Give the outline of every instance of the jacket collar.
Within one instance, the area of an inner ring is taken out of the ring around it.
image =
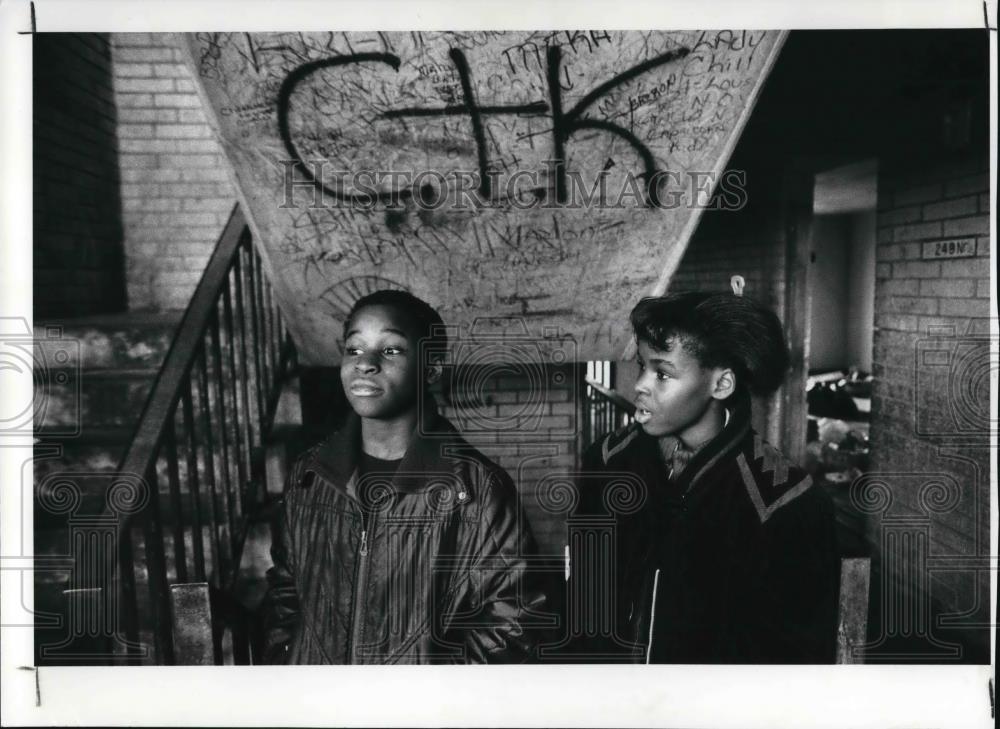
[[[707,444],[695,453],[679,477],[676,486],[680,494],[687,494],[696,486],[697,482],[728,454],[739,448],[742,442],[750,431],[751,425],[751,401],[749,395],[739,395],[732,406],[728,421],[721,432]]]
[[[429,394],[421,404],[421,416],[393,481],[393,487],[399,492],[412,492],[426,485],[429,478],[436,474],[452,473],[456,470],[457,459],[448,457],[446,453],[461,450],[464,442],[449,421],[438,414],[436,403]],[[361,434],[361,418],[352,410],[342,426],[321,444],[313,456],[311,467],[337,488],[350,492],[348,485],[354,477],[362,447]]]

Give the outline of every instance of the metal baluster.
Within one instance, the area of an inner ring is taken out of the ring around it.
[[[202,427],[204,448],[203,455],[205,463],[206,498],[209,515],[209,534],[213,568],[212,572],[214,583],[217,587],[222,584],[219,580],[222,569],[223,550],[220,529],[220,520],[216,508],[217,491],[215,474],[216,462],[213,432],[213,423],[208,373],[208,350],[203,337],[200,348],[197,389],[202,419]]]
[[[184,516],[182,510],[176,441],[175,417],[173,413],[168,419],[164,441],[165,457],[167,462],[169,491],[171,508],[173,515],[173,532],[176,579],[181,582],[187,582],[186,549],[184,535]]]
[[[234,511],[232,492],[229,445],[229,432],[227,424],[227,404],[225,396],[224,365],[220,342],[218,306],[212,316],[210,333],[212,346],[213,360],[216,366],[214,378],[216,389],[216,396],[219,403],[218,413],[220,426],[220,438],[223,486],[224,512],[227,518],[230,554],[230,560],[234,560],[237,549]],[[223,581],[228,581],[228,574]]]
[[[263,283],[263,289],[265,304],[268,313],[269,323],[269,335],[268,344],[271,358],[273,365],[273,371],[274,377],[279,378],[282,376],[282,366],[279,329],[279,314],[275,307],[271,285],[265,276]],[[281,383],[276,381],[276,386],[280,387]]]
[[[184,429],[187,437],[187,474],[189,489],[189,498],[192,509],[192,540],[195,580],[202,582],[206,581],[206,575],[201,513],[197,442],[193,412],[191,378],[189,375],[184,381],[182,396],[182,409]]]
[[[592,428],[591,437],[592,441],[599,437],[598,432],[602,425],[603,410],[601,402],[595,398],[592,402],[592,408],[594,416],[592,423]]]
[[[597,420],[595,424],[597,427],[594,432],[594,439],[601,438],[601,431],[607,428],[608,412],[608,404],[602,400],[597,400]]]
[[[589,442],[594,442],[594,437],[593,433],[596,414],[596,409],[592,394],[592,388],[588,385],[586,388],[586,393],[587,405],[586,409],[588,417],[587,428],[587,438]]]
[[[153,462],[146,479],[151,491],[149,506],[149,515],[144,524],[146,561],[152,611],[152,626],[154,637],[156,654],[161,664],[173,664],[172,640],[170,621],[168,581],[164,549],[161,513],[159,501],[159,491],[156,470],[156,458]]]
[[[246,461],[246,471],[248,479],[240,483],[241,505],[246,507],[247,490],[251,468],[251,456],[254,443],[249,391],[247,380],[249,376],[247,339],[242,280],[242,268],[239,256],[237,256],[234,263],[235,297],[235,315],[239,330],[240,352],[239,360],[242,364],[242,374],[240,385],[241,403],[242,407],[241,416],[244,421],[244,428],[246,439],[244,457]],[[244,509],[243,515],[247,514]]]
[[[285,332],[284,323],[279,305],[276,299],[276,295],[274,289],[269,286],[269,295],[272,302],[272,309],[275,319],[275,338],[276,360],[280,362],[284,352],[284,348]]]
[[[224,291],[224,315],[226,322],[227,344],[230,377],[229,381],[233,416],[234,442],[234,448],[237,466],[238,478],[235,491],[236,495],[235,504],[237,512],[237,518],[241,517],[245,511],[243,498],[244,486],[247,480],[248,470],[247,462],[244,457],[244,449],[242,445],[242,430],[240,424],[239,400],[237,383],[239,379],[236,361],[236,334],[230,281],[227,276]],[[238,544],[237,537],[234,532],[234,545]],[[234,546],[234,555],[239,550]]]
[[[590,407],[591,415],[590,431],[589,436],[592,443],[596,438],[596,432],[600,427],[600,422],[601,412],[600,403],[594,399],[591,399]]]
[[[593,432],[596,424],[596,419],[598,415],[597,403],[593,400],[592,393],[592,388],[587,387],[588,408],[589,421],[588,426],[588,439],[593,443],[594,436]]]
[[[592,387],[588,387],[589,406],[591,417],[589,437],[592,443],[597,437],[596,431],[600,426],[600,419],[601,415],[600,408],[600,404],[595,397],[595,392]]]
[[[262,260],[251,243],[249,247],[255,282],[254,291],[260,325],[258,345],[261,353],[261,360],[262,368],[261,373],[263,390],[265,395],[264,403],[264,412],[266,413],[274,394],[273,389],[277,384],[273,382],[276,366],[272,359],[270,349],[270,331],[269,312],[265,305],[264,292],[264,274],[262,266]]]
[[[118,567],[120,571],[121,605],[125,638],[132,644],[138,644],[138,607],[135,578],[135,570],[132,539],[132,517],[126,517],[127,522],[119,537],[119,544]],[[130,646],[126,655],[126,662],[132,664],[137,662]]]
[[[280,355],[278,356],[284,356],[286,349],[286,341],[288,337],[287,329],[279,310],[278,315],[278,344]]]
[[[281,360],[280,343],[278,330],[279,326],[279,315],[275,307],[272,288],[266,277],[264,277],[263,286],[266,311],[268,312],[269,326],[268,346],[271,354],[271,359],[275,373],[280,372]]]
[[[261,360],[262,347],[259,325],[260,312],[256,296],[257,278],[253,263],[254,255],[252,249],[249,245],[243,248],[246,255],[246,268],[249,279],[246,293],[250,306],[250,316],[253,356],[252,362],[255,368],[254,383],[255,387],[257,411],[257,431],[259,443],[263,443],[264,436],[265,414],[264,373]]]

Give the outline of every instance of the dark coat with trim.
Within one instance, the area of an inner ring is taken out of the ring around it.
[[[583,660],[670,663],[829,663],[835,659],[839,565],[831,501],[801,468],[793,464],[751,429],[749,400],[738,403],[722,433],[693,456],[678,479],[669,482],[659,443],[634,424],[602,438],[587,451],[583,460],[581,514],[609,516],[625,501],[611,492],[625,486],[622,474],[629,474],[642,493],[631,498],[642,507],[618,509],[613,561],[617,587],[615,597],[606,603],[613,614],[600,610],[591,637],[579,640],[576,646]],[[601,590],[593,577],[571,569],[574,579],[591,583],[570,590],[574,596]]]
[[[268,572],[269,587],[264,603],[268,662],[304,664],[518,662],[532,659],[538,636],[532,625],[547,601],[544,588],[525,568],[536,548],[509,475],[463,440],[446,419],[434,415],[424,419],[384,497],[376,504],[362,545],[363,517],[356,494],[356,463],[360,449],[360,419],[353,414],[343,429],[296,461],[288,480],[272,549],[273,566]]]

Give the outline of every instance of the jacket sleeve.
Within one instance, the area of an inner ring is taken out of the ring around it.
[[[283,664],[287,662],[293,639],[299,627],[301,616],[299,599],[295,581],[294,545],[292,541],[293,529],[290,523],[288,503],[290,492],[298,486],[303,474],[302,462],[298,461],[294,466],[286,482],[285,491],[279,501],[271,522],[272,534],[271,556],[273,565],[266,572],[267,588],[262,605],[264,628],[264,664]]]
[[[466,593],[475,604],[475,619],[466,622],[461,641],[465,649],[464,661],[471,663],[519,663],[537,660],[537,646],[548,638],[545,616],[550,591],[548,573],[529,563],[539,553],[526,518],[518,500],[516,488],[505,472],[499,469],[488,474],[479,526],[478,547],[470,566],[470,590]]]

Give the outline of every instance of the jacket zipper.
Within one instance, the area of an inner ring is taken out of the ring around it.
[[[645,663],[649,665],[651,658],[651,653],[652,649],[655,620],[655,615],[660,569],[656,569],[654,579],[651,604],[649,629],[648,634],[648,640]]]
[[[361,505],[362,523],[361,541],[355,574],[355,590],[354,603],[351,623],[349,661],[351,664],[357,663],[355,652],[360,642],[363,625],[363,609],[368,569],[369,535],[373,532],[375,517],[373,512],[371,516],[371,523],[369,523],[367,510]]]

